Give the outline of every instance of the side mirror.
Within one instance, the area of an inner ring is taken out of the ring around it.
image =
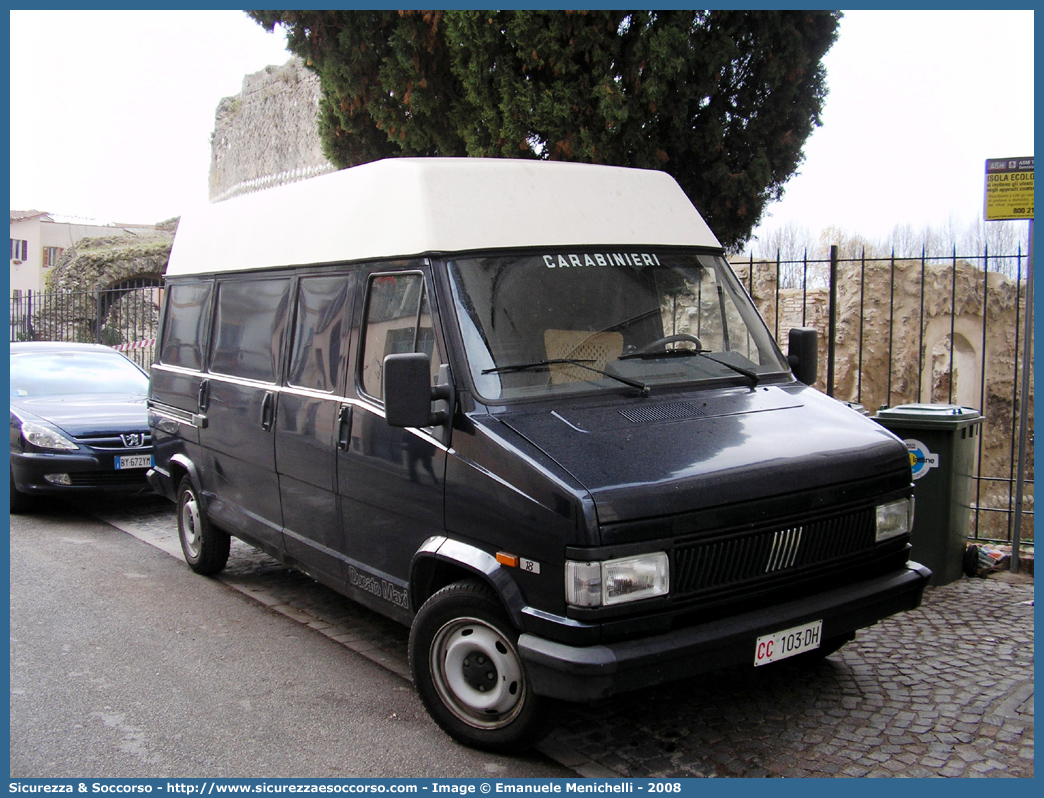
[[[444,410],[432,412],[431,405],[434,400],[448,400],[452,405],[452,387],[448,384],[431,387],[431,359],[423,353],[390,354],[384,358],[383,380],[383,397],[386,421],[391,427],[406,427],[423,428],[446,424],[451,414]]]
[[[814,328],[804,327],[802,328],[792,328],[789,333],[788,348],[788,362],[796,379],[807,385],[811,385],[816,382],[818,371],[818,337],[817,332]]]

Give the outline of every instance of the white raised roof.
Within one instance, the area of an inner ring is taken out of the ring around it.
[[[644,245],[721,247],[715,237],[675,180],[665,172],[575,163],[528,160],[466,158],[396,158],[374,162],[210,205],[181,218],[166,273],[170,276],[516,247]]]

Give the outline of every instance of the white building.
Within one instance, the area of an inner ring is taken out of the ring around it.
[[[65,249],[72,246],[82,238],[123,235],[133,231],[146,232],[154,229],[153,225],[101,225],[56,221],[52,214],[34,210],[22,211],[10,210],[10,285],[12,297],[22,296],[31,290],[34,294],[45,291],[45,275],[58,261]]]

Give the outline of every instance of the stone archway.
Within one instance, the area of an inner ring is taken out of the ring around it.
[[[128,298],[133,295],[142,293],[141,289],[162,287],[163,281],[162,274],[155,273],[140,275],[122,280],[112,285],[99,288],[99,314],[102,319],[107,319],[114,310],[127,303]]]
[[[925,331],[923,347],[924,361],[920,377],[919,401],[927,403],[949,403],[982,410],[982,355],[983,321],[981,317],[961,316],[954,319],[951,338],[951,318],[939,317],[929,320]],[[950,367],[952,357],[952,372]]]
[[[115,230],[112,237],[82,239],[68,249],[46,278],[48,292],[41,297],[32,315],[30,336],[36,340],[77,341],[102,343],[124,352],[143,365],[149,362],[155,339],[163,281],[175,230],[173,223],[159,228],[144,228],[136,232]]]
[[[139,281],[143,284],[160,284],[168,262],[174,230],[148,229],[147,233],[137,235],[119,234],[108,237],[82,239],[64,252],[62,258],[47,277],[47,290],[55,293],[106,290]]]

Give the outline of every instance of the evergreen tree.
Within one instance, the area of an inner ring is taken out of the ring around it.
[[[803,158],[802,147],[819,120],[827,90],[822,58],[836,39],[840,13],[825,11],[248,11],[266,29],[285,26],[289,47],[319,75],[323,92],[320,132],[328,158],[341,167],[402,155],[515,157],[581,161],[665,170],[675,177],[725,245],[735,247],[747,239],[769,200],[778,199]]]

